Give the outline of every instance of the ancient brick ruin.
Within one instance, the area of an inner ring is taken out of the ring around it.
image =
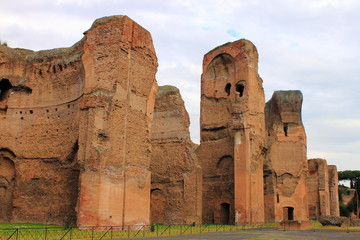
[[[192,144],[189,132],[189,118],[178,89],[171,86],[158,87],[155,78],[158,64],[150,33],[126,16],[99,18],[85,34],[83,39],[71,47],[37,52],[0,46],[0,222],[30,222],[90,226],[148,224],[152,223],[173,224],[211,223],[220,224],[252,224],[266,221],[305,220],[316,218],[321,215],[339,215],[336,166],[327,166],[323,159],[306,159],[306,135],[301,119],[302,95],[300,91],[276,91],[270,101],[265,104],[262,80],[257,73],[258,53],[251,41],[241,40],[218,47],[204,56],[201,84],[201,144]]]
[[[265,221],[294,220],[308,220],[308,204],[306,182],[307,169],[306,146],[306,137],[301,118],[302,95],[300,91],[276,91],[269,102],[267,102],[265,109],[267,138],[267,152],[264,165],[265,211]]]
[[[152,138],[152,149],[150,170],[152,174],[151,179],[151,222],[163,224],[184,224],[200,223],[202,214],[202,178],[201,169],[195,151],[195,145],[191,142],[188,128],[190,123],[188,114],[185,108],[184,103],[177,88],[172,86],[163,86],[158,89],[155,105],[154,116],[151,133]]]
[[[309,198],[308,202],[309,210],[309,219],[318,219],[319,216],[339,216],[339,207],[338,203],[339,199],[338,192],[338,176],[336,166],[332,165],[327,165],[326,160],[322,159],[309,159],[308,161],[309,169],[307,179],[307,186],[309,193]]]

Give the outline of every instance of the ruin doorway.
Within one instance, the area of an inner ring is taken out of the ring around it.
[[[11,220],[12,210],[13,195],[15,183],[15,167],[14,163],[11,158],[12,154],[9,152],[0,150],[0,207],[0,222],[8,222]]]
[[[294,208],[292,207],[284,207],[283,210],[283,219],[284,221],[288,221],[289,219],[289,221],[294,220]]]
[[[163,224],[166,222],[165,221],[166,199],[161,189],[156,188],[151,190],[150,205],[150,220],[151,224]]]
[[[230,224],[230,204],[226,203],[222,203],[220,207],[221,208],[220,215],[221,213],[220,220],[221,222],[219,223],[223,225]]]

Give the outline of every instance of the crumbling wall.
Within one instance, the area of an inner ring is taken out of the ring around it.
[[[77,182],[78,170],[76,162],[79,122],[79,99],[82,94],[84,71],[81,61],[82,43],[80,42],[70,48],[58,49],[36,52],[23,49],[14,49],[0,45],[0,148],[11,155],[11,160],[15,172],[11,206],[6,215],[8,221],[66,224],[75,223],[76,219],[75,207],[76,203],[78,188]]]
[[[157,60],[150,33],[126,16],[115,16],[98,19],[85,34],[84,41],[84,51],[82,59],[86,73],[84,83],[84,94],[81,100],[79,151],[79,161],[82,167],[80,175],[80,187],[78,225],[83,226],[104,225],[108,226],[113,225],[149,224],[150,214],[150,130],[157,87],[155,76],[157,68]]]
[[[247,40],[240,40],[219,47],[206,54],[203,61],[203,71],[201,83],[201,116],[200,120],[201,130],[201,143],[197,151],[203,171],[203,223],[252,223],[263,222],[263,162],[262,147],[264,143],[264,95],[262,85],[262,81],[257,72],[258,55],[255,46]]]
[[[270,101],[266,103],[265,116],[266,114],[267,149],[266,160],[264,165],[265,211],[265,221],[296,220],[304,220],[308,219],[306,176],[307,171],[306,148],[306,137],[301,118],[302,95],[300,91],[275,91]]]
[[[157,87],[155,76],[157,61],[150,33],[124,15],[98,19],[86,33],[84,39],[70,48],[57,49],[37,52],[0,46],[0,148],[12,153],[15,182],[12,196],[7,195],[7,199],[12,199],[12,210],[5,210],[0,215],[12,221],[26,221],[46,223],[71,224],[76,222],[80,225],[110,225],[149,224],[150,209],[150,131]],[[77,214],[74,207],[78,203]]]
[[[338,182],[339,182],[338,178],[338,174],[337,167],[334,165],[328,165],[329,177],[329,190],[330,198],[329,196],[330,202],[330,215],[333,216],[340,216],[339,199]]]
[[[170,86],[163,86],[158,89],[155,106],[154,115],[154,120],[152,126],[152,148],[150,169],[151,173],[151,224],[201,224],[201,214],[202,180],[201,169],[195,151],[195,146],[190,139],[189,129],[190,120],[179,91],[176,87]]]
[[[309,199],[309,215],[310,219],[317,219],[321,216],[339,216],[340,212],[339,211],[338,184],[337,170],[335,166],[331,165],[327,165],[326,160],[322,159],[309,159],[308,161],[309,169],[307,178],[307,182]]]
[[[1,205],[0,212],[0,221],[5,222],[9,222],[12,217],[12,210],[13,194],[15,182],[15,169],[13,159],[15,156],[10,152],[4,149],[0,150],[0,207]]]

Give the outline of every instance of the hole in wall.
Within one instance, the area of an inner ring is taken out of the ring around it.
[[[230,94],[231,88],[231,84],[229,83],[227,83],[225,87],[225,91],[227,94],[228,97]]]
[[[288,136],[288,123],[284,123],[284,135],[287,136]]]
[[[12,85],[8,79],[2,79],[0,82],[0,101],[1,101],[5,98],[6,94],[12,87]]]
[[[238,93],[240,97],[242,97],[244,93],[244,89],[245,89],[244,85],[240,83],[236,84],[236,89],[237,95]]]

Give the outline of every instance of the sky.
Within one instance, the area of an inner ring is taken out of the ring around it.
[[[360,110],[359,106],[360,94],[360,1],[356,0],[168,0],[10,0],[0,0],[0,40],[7,42],[10,47],[40,50],[71,46],[83,37],[83,32],[90,28],[93,21],[104,16],[119,15],[126,15],[148,30],[152,36],[159,63],[158,71],[156,77],[159,85],[174,85],[179,88],[191,120],[190,132],[193,141],[199,144],[200,81],[202,70],[202,61],[204,54],[218,45],[244,38],[254,42],[259,54],[259,73],[263,80],[266,102],[270,99],[274,90],[301,90],[304,98],[302,110],[302,118],[307,135],[308,158],[322,158],[327,160],[328,164],[335,164],[339,170],[351,170],[360,169]]]

